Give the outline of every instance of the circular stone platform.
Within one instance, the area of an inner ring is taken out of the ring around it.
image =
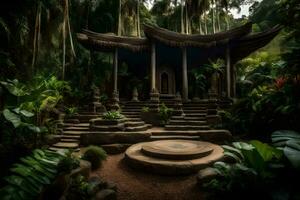
[[[133,145],[126,150],[125,154],[125,158],[131,166],[145,170],[155,173],[164,174],[187,174],[196,172],[200,169],[205,168],[209,166],[216,161],[222,159],[223,155],[223,149],[218,145],[213,144],[208,142],[197,141],[183,140],[162,140],[160,141],[148,142],[140,143]]]

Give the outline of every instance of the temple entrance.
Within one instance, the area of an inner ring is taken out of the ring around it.
[[[168,85],[168,77],[167,73],[162,73],[161,78],[161,94],[169,94]]]
[[[156,81],[156,85],[158,89],[161,96],[170,97],[174,96],[175,94],[175,75],[174,70],[170,67],[164,66],[157,68]]]

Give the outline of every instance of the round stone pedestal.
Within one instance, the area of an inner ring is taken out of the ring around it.
[[[135,144],[128,148],[125,154],[125,158],[128,163],[133,167],[148,171],[154,173],[171,175],[180,174],[185,174],[194,173],[201,169],[205,168],[209,166],[223,157],[223,149],[218,145],[213,144],[208,142],[199,141],[183,140],[160,140],[162,141],[147,142]]]

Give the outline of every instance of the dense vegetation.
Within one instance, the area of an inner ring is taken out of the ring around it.
[[[250,20],[254,23],[253,31],[257,32],[281,24],[282,30],[271,44],[236,64],[237,74],[237,96],[231,108],[220,112],[222,119],[221,126],[228,129],[236,136],[243,139],[256,139],[245,143],[235,143],[225,146],[228,155],[236,164],[218,163],[214,166],[221,178],[217,179],[210,183],[209,187],[227,195],[250,188],[247,192],[266,191],[264,197],[277,199],[273,189],[286,191],[287,199],[299,199],[296,189],[290,185],[288,178],[295,176],[299,180],[299,156],[300,106],[300,5],[299,0],[263,0],[259,2],[248,0],[159,0],[155,1],[137,0],[76,0],[72,1],[38,0],[11,0],[0,6],[0,122],[0,160],[2,169],[0,175],[8,173],[10,167],[22,157],[21,164],[16,164],[10,171],[15,174],[1,181],[1,186],[7,182],[12,185],[5,189],[5,194],[22,187],[15,195],[20,196],[28,195],[26,190],[33,190],[32,195],[37,196],[42,189],[43,184],[48,184],[58,172],[58,163],[67,156],[62,155],[53,160],[53,154],[45,150],[34,150],[47,144],[50,136],[58,130],[62,113],[71,116],[77,112],[80,103],[91,98],[93,87],[98,86],[101,92],[101,101],[106,102],[112,88],[110,83],[113,59],[111,54],[88,51],[76,42],[76,33],[85,28],[98,32],[139,37],[143,36],[142,23],[150,23],[175,31],[188,34],[211,34],[227,30],[240,25]],[[189,72],[195,79],[195,86],[201,91],[206,91],[210,84],[205,80],[223,64],[223,60],[216,60],[205,66]],[[102,150],[92,146],[85,154],[85,159],[91,160],[96,169],[107,155]],[[139,80],[129,73],[126,66],[120,66],[119,75],[127,77],[129,82],[127,90],[132,91],[133,87],[143,87],[143,80]],[[236,20],[230,12],[231,9],[240,9],[243,4],[251,5],[249,15]],[[173,111],[162,105],[159,110],[162,123],[167,123]],[[29,169],[27,165],[45,157],[46,161],[41,168]],[[118,112],[108,112],[103,118],[110,119],[120,119],[124,117]],[[75,184],[86,184],[81,180],[75,180]],[[43,179],[36,180],[36,176],[43,174]],[[24,174],[35,174],[24,178]],[[292,188],[280,187],[285,184]],[[143,111],[148,112],[149,108],[145,107]],[[271,182],[267,189],[263,187]],[[273,132],[279,130],[292,130],[286,131]],[[149,2],[153,6],[149,10]]]

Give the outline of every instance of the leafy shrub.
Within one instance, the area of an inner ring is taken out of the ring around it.
[[[121,112],[115,111],[110,111],[108,112],[103,115],[103,119],[111,120],[122,119],[125,117],[121,114],[119,113]]]
[[[214,165],[214,169],[217,174],[217,177],[205,185],[208,189],[212,189],[219,199],[221,197],[227,199],[254,199],[259,194],[262,199],[277,199],[284,196],[289,198],[282,198],[285,199],[291,199],[288,197],[296,197],[295,199],[299,198],[299,193],[293,184],[290,183],[290,178],[295,177],[299,177],[299,171],[291,170],[288,165],[285,165],[284,152],[280,149],[274,147],[259,141],[250,141],[250,143],[238,142],[233,143],[232,146],[224,145],[225,155],[233,159],[236,162],[232,164],[221,162],[216,162]],[[283,144],[282,132],[280,136],[277,132],[275,141]]]
[[[93,170],[94,170],[100,167],[102,163],[103,160],[106,160],[107,157],[107,153],[100,147],[96,146],[88,146],[86,150],[82,157],[82,159],[86,160],[90,162],[91,162],[91,166]]]
[[[54,152],[47,150],[43,150],[37,149],[33,151],[32,155],[21,158],[21,162],[13,165],[15,166],[9,170],[14,174],[3,179],[9,184],[0,190],[0,196],[4,199],[37,199],[37,198],[43,190],[45,186],[51,184],[59,173],[63,173],[61,172],[58,167],[62,161],[70,156],[70,152],[65,150]],[[67,168],[69,172],[72,168]]]
[[[89,184],[85,179],[83,176],[79,175],[80,176],[72,177],[70,180],[70,184],[66,195],[66,199],[69,200],[82,200],[91,199],[90,190],[91,186]]]
[[[147,113],[145,112],[149,112],[149,107],[144,106],[143,108],[142,106],[142,112]]]
[[[172,108],[168,108],[163,102],[159,107],[159,113],[160,119],[162,124],[167,124],[170,119],[172,116],[173,110]]]
[[[66,110],[66,115],[69,116],[73,116],[78,112],[78,108],[76,107],[67,107]]]

